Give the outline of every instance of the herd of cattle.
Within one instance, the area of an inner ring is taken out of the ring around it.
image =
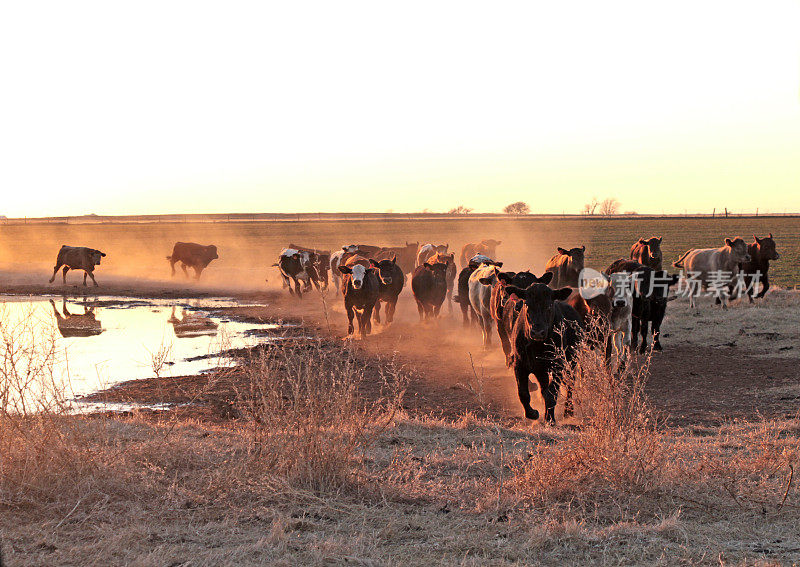
[[[450,311],[454,302],[460,306],[465,328],[475,323],[480,328],[485,346],[490,346],[495,327],[509,367],[513,368],[526,418],[538,419],[538,412],[531,407],[528,378],[531,373],[537,378],[545,404],[545,420],[552,423],[564,366],[573,360],[579,343],[592,335],[584,331],[602,326],[608,339],[604,347],[607,361],[615,353],[621,362],[629,349],[636,350],[641,335],[640,353],[648,349],[648,338],[652,333],[652,349],[661,351],[660,328],[667,308],[669,289],[681,280],[662,268],[661,236],[635,241],[628,257],[619,259],[598,274],[603,283],[589,294],[582,287],[585,246],[568,249],[558,247],[539,278],[530,271],[504,271],[495,251],[503,242],[490,239],[464,245],[460,257],[460,272],[448,244],[410,243],[396,247],[349,244],[334,252],[290,244],[281,251],[277,264],[285,287],[299,297],[313,288],[326,289],[331,278],[343,296],[350,336],[355,333],[354,318],[362,338],[371,332],[373,319],[379,324],[381,307],[385,303],[385,324],[391,324],[399,297],[410,274],[412,292],[421,320],[437,318],[447,298]],[[754,279],[762,286],[756,297],[763,297],[769,288],[769,261],[780,258],[771,234],[748,245],[741,238],[727,239],[721,248],[689,250],[673,265],[693,274],[698,284],[706,290],[723,273],[728,291],[717,293],[717,302],[725,306],[735,281],[747,281],[746,292],[752,301]],[[193,269],[197,279],[210,262],[218,257],[217,246],[178,242],[168,258],[173,276],[177,262],[188,277],[187,267]],[[69,269],[83,270],[97,286],[92,270],[106,254],[93,248],[61,246],[50,283],[62,266],[64,282]],[[571,393],[568,388],[564,416],[572,414]],[[693,307],[695,295],[689,294]]]

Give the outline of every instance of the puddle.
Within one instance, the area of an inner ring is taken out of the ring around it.
[[[75,398],[106,388],[123,381],[142,378],[192,375],[230,364],[230,360],[219,353],[283,339],[282,331],[290,326],[236,321],[215,313],[214,309],[241,305],[227,299],[173,300],[150,300],[103,297],[88,301],[48,297],[0,296],[0,402],[10,409],[25,403],[28,412],[33,401],[62,395]]]

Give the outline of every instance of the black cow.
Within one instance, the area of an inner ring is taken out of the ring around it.
[[[175,265],[178,261],[186,277],[188,277],[187,267],[191,267],[195,273],[195,279],[199,280],[202,272],[210,263],[213,259],[219,259],[217,247],[214,245],[204,245],[188,242],[176,242],[171,255],[166,257],[170,264],[172,277],[176,274]]]
[[[374,314],[374,318],[377,323],[380,323],[380,312],[381,302],[386,303],[385,312],[387,325],[392,323],[398,297],[404,286],[405,277],[402,268],[398,265],[394,256],[390,259],[385,259],[378,261],[370,260],[371,267],[376,271],[378,280],[378,299],[375,305]]]
[[[752,304],[754,289],[751,287],[757,274],[759,284],[761,289],[755,298],[763,298],[770,286],[768,277],[769,263],[770,260],[776,260],[780,258],[771,232],[767,237],[760,239],[754,235],[754,242],[748,245],[748,252],[750,256],[750,261],[739,264],[749,300]]]
[[[519,272],[497,272],[496,281],[492,287],[489,306],[489,314],[496,323],[498,333],[508,366],[511,362],[511,346],[509,338],[511,327],[516,318],[513,314],[503,324],[505,307],[511,295],[507,291],[508,286],[513,286],[524,289],[535,283],[549,284],[553,276],[552,272],[545,272],[540,279],[528,270]]]
[[[342,291],[344,298],[344,303],[348,318],[348,335],[352,335],[354,331],[353,318],[357,317],[359,328],[359,333],[362,338],[371,333],[371,323],[372,313],[379,296],[379,281],[374,268],[370,267],[370,262],[361,256],[353,256],[346,261],[344,265],[338,267],[339,271],[344,274],[342,282]]]
[[[564,302],[573,291],[569,288],[552,289],[543,283],[535,283],[525,289],[514,286],[507,286],[506,293],[516,295],[521,303],[510,337],[512,348],[512,363],[518,388],[518,395],[528,419],[538,419],[539,413],[531,407],[528,379],[531,372],[537,378],[545,406],[545,421],[555,425],[554,410],[562,382],[565,365],[574,359],[582,333],[583,323],[577,312]],[[573,415],[571,384],[567,383],[567,394],[564,417]]]
[[[447,293],[447,284],[446,280],[447,264],[441,263],[430,263],[426,262],[414,269],[411,282],[413,294],[417,303],[420,320],[438,317],[442,305]]]
[[[679,275],[671,275],[665,270],[654,270],[635,261],[620,258],[606,269],[607,274],[619,273],[623,272],[631,275],[632,293],[633,297],[631,339],[631,351],[636,351],[638,340],[638,335],[641,334],[642,342],[639,348],[640,353],[646,352],[648,345],[648,326],[652,326],[653,344],[653,349],[657,351],[663,350],[660,340],[660,330],[665,314],[668,297],[669,288],[679,281]]]
[[[56,263],[53,274],[49,281],[51,284],[55,280],[56,274],[63,265],[63,283],[66,284],[66,277],[67,273],[70,269],[77,270],[84,270],[83,286],[86,286],[87,276],[91,277],[95,287],[99,287],[93,274],[94,266],[101,264],[101,258],[107,255],[99,250],[85,247],[76,247],[63,245],[58,253]]]

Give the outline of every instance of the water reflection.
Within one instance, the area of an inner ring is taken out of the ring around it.
[[[212,319],[200,313],[187,313],[184,309],[180,319],[176,315],[176,306],[173,306],[168,322],[172,324],[175,336],[179,338],[189,338],[201,336],[216,336],[219,325]]]
[[[99,335],[103,332],[101,322],[96,318],[94,305],[90,305],[84,302],[82,305],[84,313],[82,314],[71,313],[67,308],[66,298],[62,298],[62,309],[63,315],[59,311],[54,301],[50,298],[50,302],[55,316],[58,329],[61,335],[66,338],[75,337],[87,337]]]

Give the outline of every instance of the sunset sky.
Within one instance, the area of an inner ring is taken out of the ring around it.
[[[577,213],[590,198],[617,197],[624,209],[647,213],[709,212],[713,207],[747,211],[800,212],[800,1],[771,0],[767,2],[592,2],[451,3],[447,2],[204,3],[194,2],[14,2],[0,8],[0,53],[3,81],[0,110],[0,214],[12,216],[194,212],[443,211],[462,204],[478,211],[496,212],[511,201],[526,200],[535,213]]]

